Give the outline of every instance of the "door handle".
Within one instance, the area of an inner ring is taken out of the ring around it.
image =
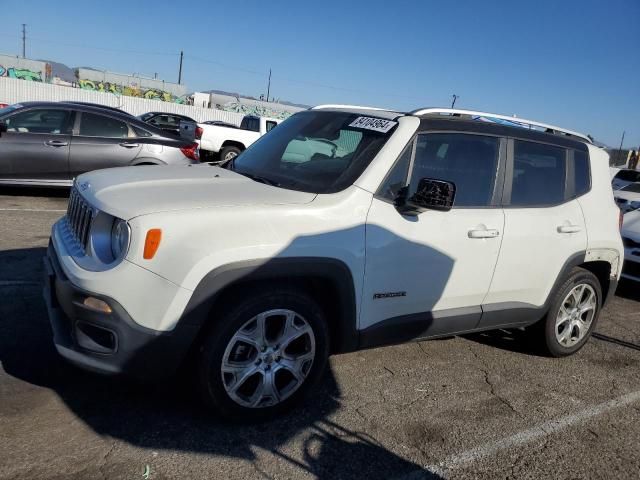
[[[68,144],[68,142],[64,141],[54,140],[50,140],[45,142],[45,145],[54,147],[58,147],[67,146]]]
[[[141,146],[137,143],[123,142],[124,143],[120,143],[119,145],[126,148],[135,148]]]
[[[472,239],[497,238],[501,233],[496,229],[473,229],[468,231],[468,237]]]
[[[565,224],[565,225],[558,226],[557,229],[558,233],[575,233],[579,232],[583,229],[578,225]]]

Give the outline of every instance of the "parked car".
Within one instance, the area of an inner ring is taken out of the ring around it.
[[[278,125],[281,121],[277,119],[247,115],[243,119],[239,128],[235,126],[219,125],[214,125],[203,123],[198,125],[202,130],[200,138],[200,148],[204,151],[214,153],[219,153],[220,161],[225,162],[229,161],[238,155],[252,144],[259,138]]]
[[[88,171],[116,166],[135,165],[186,165],[199,162],[198,144],[170,136],[130,115],[94,106],[57,102],[26,102],[0,109],[0,120],[7,130],[0,139],[0,185],[70,186],[74,177]]]
[[[620,231],[620,212],[615,204],[608,174],[608,156],[585,135],[522,119],[529,129],[474,120],[478,117],[510,118],[485,113],[442,109],[421,109],[408,114],[362,107],[327,106],[297,113],[222,168],[205,165],[190,168],[110,169],[77,177],[67,215],[54,225],[46,258],[48,277],[45,292],[57,350],[72,363],[94,371],[153,378],[173,372],[187,357],[194,360],[202,393],[212,407],[224,415],[248,419],[274,415],[301,399],[321,376],[329,354],[429,338],[496,329],[528,327],[532,339],[552,356],[572,355],[586,344],[603,306],[616,289],[624,255]]]
[[[640,282],[640,210],[636,210],[629,213],[624,216],[624,222],[622,228],[622,238],[625,250],[624,264],[622,272],[622,277],[629,280]]]
[[[618,190],[632,183],[640,182],[640,171],[632,169],[611,167],[612,177],[612,186],[613,190]]]
[[[166,132],[179,136],[181,135],[180,128],[181,122],[186,122],[192,124],[195,131],[195,138],[199,140],[201,132],[197,131],[197,122],[188,116],[163,112],[149,112],[138,116],[141,120]]]
[[[623,213],[626,213],[640,208],[640,182],[635,183],[629,183],[621,188],[614,191],[614,195],[616,202]]]

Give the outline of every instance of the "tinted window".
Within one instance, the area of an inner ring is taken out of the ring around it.
[[[398,194],[400,189],[406,185],[407,176],[412,153],[413,141],[405,150],[398,159],[382,184],[378,191],[378,195],[389,200],[395,200]]]
[[[16,113],[8,117],[4,120],[7,126],[7,131],[11,132],[26,133],[55,134],[68,134],[70,129],[70,111],[66,110],[44,109],[31,109],[33,110],[21,111]]]
[[[137,137],[149,137],[153,135],[149,132],[143,129],[133,125],[131,126],[135,133]]]
[[[449,181],[454,183],[456,187],[456,194],[454,202],[454,207],[474,207],[491,205],[498,163],[499,138],[462,134],[424,134],[418,136],[413,170],[411,176],[409,196],[414,194],[421,179],[426,178]]]
[[[622,188],[621,190],[626,191],[637,193],[640,193],[640,183],[632,183]]]
[[[260,122],[259,118],[255,117],[244,117],[241,122],[241,128],[247,130],[257,132],[261,131],[260,130]]]
[[[575,191],[575,195],[579,196],[589,191],[590,187],[590,171],[588,153],[581,151],[574,151],[574,173]]]
[[[562,148],[543,144],[515,140],[514,145],[514,166],[511,199],[511,206],[536,206],[560,204],[565,198],[566,158],[566,150]]]
[[[267,121],[266,124],[266,131],[268,132],[277,126],[277,123],[273,121]]]
[[[82,114],[79,134],[82,136],[105,137],[112,138],[127,138],[129,135],[128,125],[124,122],[108,117],[91,113],[82,112]]]

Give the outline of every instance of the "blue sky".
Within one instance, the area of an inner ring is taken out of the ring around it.
[[[460,96],[456,106],[532,118],[592,134],[609,145],[618,145],[624,129],[627,147],[640,145],[640,0],[428,1],[327,0],[312,2],[276,0],[266,1],[111,1],[107,2],[1,0],[0,52],[19,54],[21,23],[27,23],[27,57],[65,62],[68,66],[91,66],[121,73],[140,73],[176,82],[179,50],[185,50],[183,81],[191,90],[220,89],[258,96],[265,92],[269,67],[273,70],[271,94],[277,98],[309,104],[340,102],[371,105],[408,110],[423,106],[448,106],[454,93]]]

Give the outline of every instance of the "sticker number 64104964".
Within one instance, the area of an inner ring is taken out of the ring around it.
[[[386,133],[397,124],[397,122],[378,118],[368,117],[362,117],[362,116],[355,119],[349,126],[352,127],[376,131],[383,133]]]

